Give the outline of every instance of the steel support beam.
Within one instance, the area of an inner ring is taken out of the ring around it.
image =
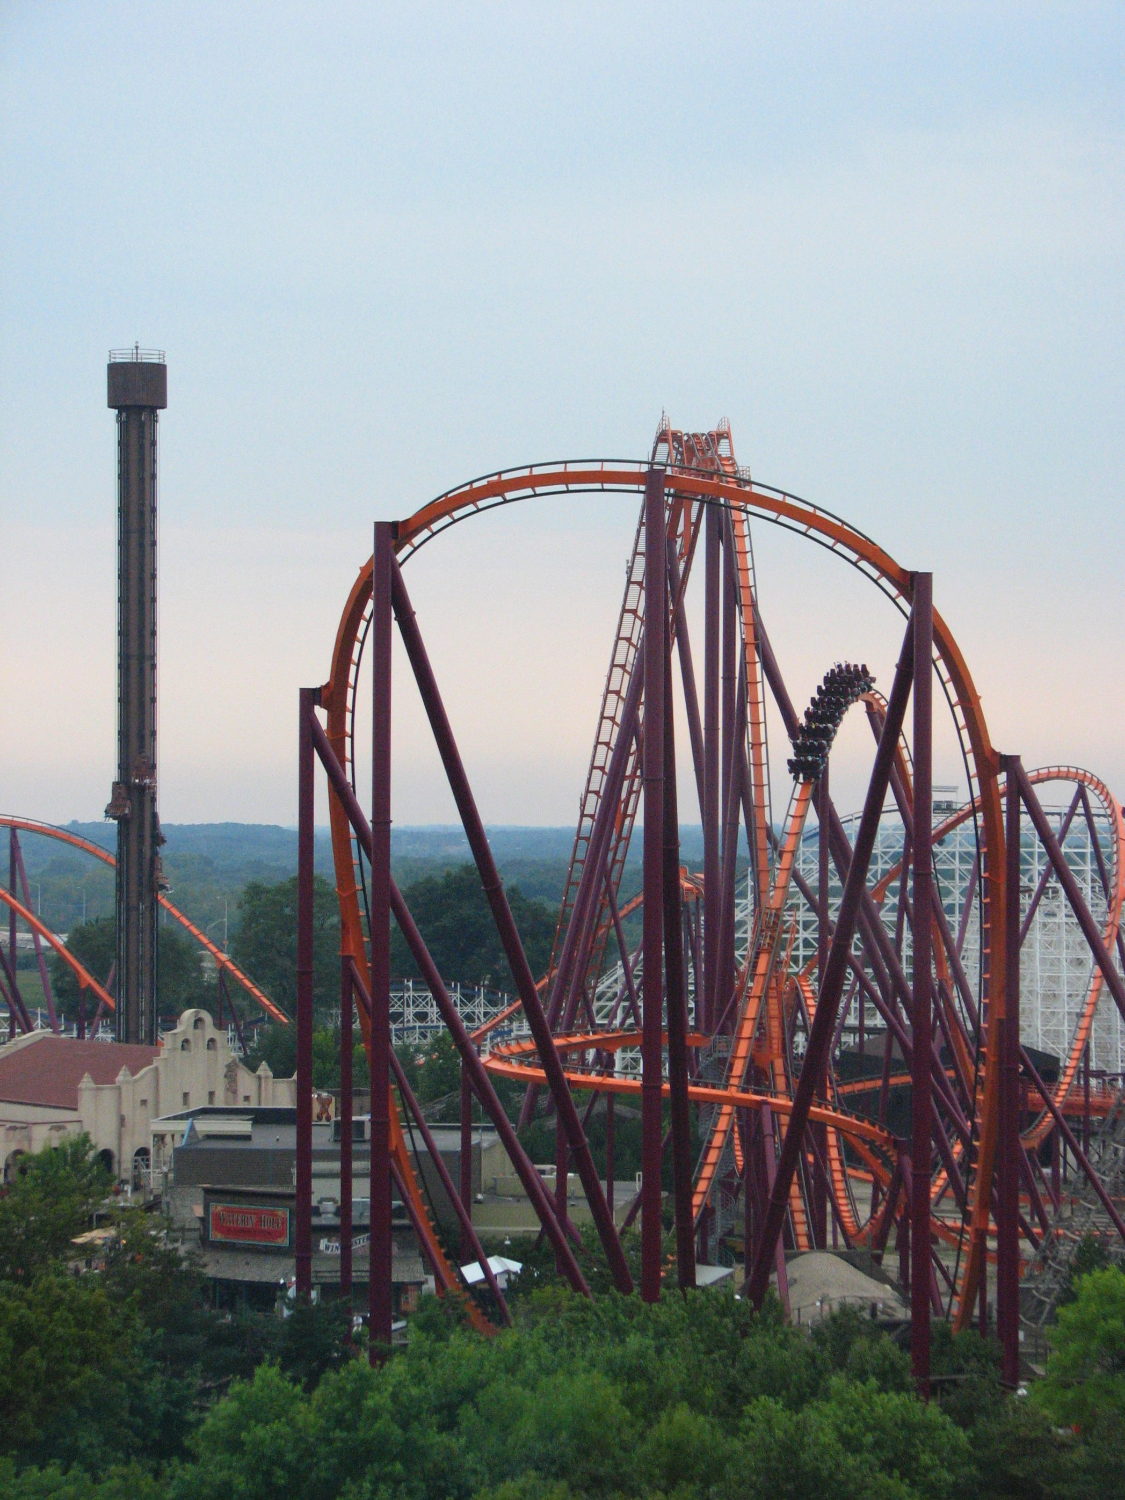
[[[915,573],[913,603],[913,759],[914,781],[913,810],[913,910],[920,915],[913,929],[913,954],[911,1198],[911,1342],[913,1374],[921,1397],[929,1399],[930,1354],[931,1158],[931,1054],[933,1047],[932,962],[932,926],[929,918],[932,902],[932,642],[933,623],[932,574]]]
[[[645,640],[643,782],[644,829],[643,848],[642,1103],[642,1196],[641,1219],[642,1298],[650,1303],[659,1299],[661,1270],[663,1020],[664,830],[665,769],[664,764],[667,601],[666,535],[664,520],[664,470],[650,469],[645,486]]]
[[[1021,764],[1018,756],[1001,757],[1001,767],[1006,773],[1005,878],[1008,887],[1004,939],[1006,951],[1003,1015],[995,1023],[1002,1028],[997,1167],[997,1250],[996,1295],[997,1329],[1002,1348],[1002,1373],[1006,1384],[1015,1389],[1019,1374],[1019,1161],[1022,1149],[1020,1138],[1019,1028],[1020,1024],[1020,929],[1021,831],[1019,773]]]
[[[472,1187],[472,1092],[468,1070],[462,1062],[460,1073],[460,1143],[459,1166],[459,1198],[464,1211],[471,1217],[473,1196]],[[467,1262],[472,1249],[467,1232],[463,1226],[461,1238],[461,1256],[463,1262]]]
[[[720,540],[721,513],[718,504],[707,504],[704,525],[705,541],[704,720],[704,806],[702,815],[704,860],[703,935],[703,975],[702,994],[697,996],[697,1026],[709,1033],[717,1013],[714,1008],[717,985],[720,914],[719,777],[720,773],[719,740],[720,573],[721,569]]]
[[[678,1282],[681,1289],[695,1287],[695,1258],[692,1204],[692,1162],[688,1086],[687,1015],[683,946],[683,927],[680,876],[680,856],[671,663],[669,654],[665,683],[664,724],[664,927],[669,1085]]]
[[[298,818],[298,886],[296,992],[297,1007],[296,1026],[297,1054],[296,1087],[295,1275],[297,1296],[311,1296],[312,1106],[314,836],[315,790],[312,732],[315,706],[320,702],[319,689],[301,689],[299,700]]]
[[[391,576],[394,558],[394,527],[390,522],[375,523],[370,641],[372,673],[372,758],[371,877],[369,899],[370,965],[370,1188],[369,1358],[373,1364],[384,1360],[390,1348],[393,1313],[392,1272],[392,1205],[390,1159],[390,890],[391,776],[391,684],[393,621],[391,598]]]
[[[354,1144],[353,1112],[354,1100],[353,1081],[354,999],[352,979],[352,960],[348,954],[341,953],[341,1005],[340,1032],[341,1100],[339,1121],[340,1131],[340,1291],[347,1300],[350,1312],[353,1275],[353,1166]]]

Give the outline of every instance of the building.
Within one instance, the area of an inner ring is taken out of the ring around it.
[[[162,1116],[200,1106],[295,1106],[295,1079],[275,1079],[265,1063],[252,1073],[230,1048],[225,1030],[217,1028],[207,1011],[191,1009],[154,1045],[81,1041],[43,1030],[17,1037],[0,1048],[0,1164],[6,1182],[19,1156],[86,1132],[108,1167],[127,1188],[151,1186],[152,1122]]]
[[[296,1107],[240,1107],[225,1105],[193,1108],[153,1122],[153,1178],[159,1179],[165,1211],[183,1244],[197,1251],[220,1304],[244,1301],[259,1307],[271,1307],[293,1282],[295,1271],[296,1151]],[[331,1117],[331,1096],[317,1096],[317,1119],[313,1126],[312,1276],[314,1289],[340,1286],[340,1124]],[[392,1202],[392,1271],[396,1316],[412,1309],[429,1278],[409,1216],[396,1190]],[[368,1117],[354,1119],[353,1286],[366,1286],[368,1275],[369,1178]]]

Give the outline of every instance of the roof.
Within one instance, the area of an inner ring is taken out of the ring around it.
[[[0,1047],[0,1101],[66,1109],[77,1110],[79,1084],[87,1073],[95,1084],[106,1085],[115,1082],[123,1066],[133,1075],[154,1061],[160,1049],[154,1046],[76,1040],[44,1031],[28,1044]]]

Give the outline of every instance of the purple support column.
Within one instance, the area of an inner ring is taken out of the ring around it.
[[[912,1369],[921,1397],[929,1398],[930,1351],[931,1159],[931,1058],[933,1023],[932,988],[932,752],[932,574],[914,574],[913,627],[913,754],[914,788],[912,842],[913,925],[912,1106],[911,1179],[911,1335]]]
[[[688,1085],[687,1022],[678,826],[678,807],[672,690],[671,657],[668,653],[665,683],[664,724],[664,933],[666,960],[667,1049],[670,1103],[678,1283],[682,1291],[696,1285],[692,1201],[692,1161]]]
[[[777,1179],[772,1112],[768,1104],[762,1104],[760,1111],[762,1146],[766,1189],[769,1196],[767,1200],[767,1213]],[[774,1265],[777,1277],[778,1296],[787,1314],[789,1310],[787,1274],[783,1236],[779,1233],[775,1236]],[[762,1241],[760,1239],[756,1254],[760,1253]],[[766,1231],[763,1226],[763,1237]]]
[[[669,590],[672,601],[675,627],[675,641],[681,668],[681,677],[701,818],[705,803],[704,780],[704,764],[705,756],[696,682],[680,570],[675,543],[667,551]]]
[[[218,969],[218,983],[221,997],[225,1000],[235,1032],[241,1052],[245,1056],[247,1050],[242,1027],[233,999],[226,984],[225,976],[222,969]]]
[[[371,635],[373,685],[370,928],[371,1009],[370,1028],[370,1193],[369,1356],[373,1365],[385,1358],[391,1343],[392,1305],[392,1203],[390,1161],[390,841],[391,815],[391,708],[393,524],[377,522],[374,529],[373,592]]]
[[[9,830],[9,878],[8,889],[14,897],[17,889],[17,831],[12,826]],[[9,939],[8,953],[12,974],[17,972],[17,916],[14,908],[8,907]]]
[[[565,1129],[556,1112],[555,1139],[555,1207],[556,1215],[560,1223],[565,1223],[568,1216],[568,1183],[570,1163],[570,1156]],[[556,1255],[556,1268],[559,1274],[564,1274],[561,1259]]]
[[[704,802],[703,815],[704,873],[703,918],[703,965],[702,986],[697,985],[697,1027],[707,1035],[714,1022],[713,998],[716,988],[721,904],[720,893],[719,800],[719,747],[720,563],[720,509],[715,503],[706,506],[705,527],[704,741]]]
[[[830,859],[828,835],[829,781],[829,768],[826,762],[817,788],[818,830],[818,893],[817,957],[818,991],[823,987],[830,940],[829,891],[830,887]],[[820,1164],[827,1161],[827,1127],[817,1123],[811,1128],[818,1162],[812,1178],[810,1225],[814,1248],[827,1249],[827,1203],[828,1185]],[[818,1082],[817,1098],[826,1099],[828,1057]],[[841,1015],[841,1026],[846,1012],[846,1003]]]
[[[743,1156],[742,1188],[743,1194],[744,1270],[744,1281],[748,1281],[752,1267],[753,1255],[755,1193],[753,1162],[753,1154],[756,1148],[754,1133],[755,1120],[750,1110],[740,1111],[740,1126]]]
[[[296,1022],[297,1048],[295,1252],[296,1291],[299,1296],[311,1295],[312,1097],[314,832],[315,789],[311,721],[320,698],[318,689],[301,689],[300,694],[298,821],[298,888],[296,981],[297,1015]]]
[[[723,629],[722,652],[722,780],[721,784],[723,831],[721,905],[717,991],[713,998],[713,1017],[717,1019],[725,1011],[733,996],[735,964],[734,943],[735,880],[739,827],[736,771],[746,725],[745,684],[740,696],[739,660],[741,639],[738,623],[738,588],[732,530],[729,514],[723,513],[724,564],[722,581]]]
[[[39,933],[32,928],[33,945],[47,1009],[51,1025],[56,1032],[61,1029],[54,1003],[54,998],[42,944]],[[17,830],[13,827],[12,831],[15,847],[16,866],[23,895],[23,903],[30,910],[32,906],[28,881]]]
[[[1020,900],[1021,859],[1020,798],[1018,778],[1019,757],[1000,757],[1006,779],[1005,879],[1007,888],[1004,1015],[1001,1021],[1001,1060],[997,1160],[997,1251],[996,1296],[997,1330],[1002,1345],[1002,1373],[1006,1384],[1013,1388],[1018,1384],[1019,1364],[1019,1159],[1021,1148],[1019,1129]]]
[[[642,1091],[642,1297],[650,1303],[659,1299],[661,1264],[662,1091],[663,1071],[663,866],[665,697],[667,605],[666,600],[666,546],[663,469],[652,469],[647,476],[645,494],[645,642],[643,778],[644,814],[643,865]]]
[[[339,1128],[340,1132],[340,1289],[350,1308],[353,1270],[352,1242],[353,1234],[353,993],[351,977],[351,957],[341,953],[341,980],[340,1055],[341,1077]]]
[[[909,622],[890,697],[888,708],[844,889],[821,992],[768,1205],[762,1237],[757,1248],[749,1293],[757,1308],[761,1307],[767,1289],[771,1264],[787,1212],[789,1190],[797,1167],[817,1081],[832,1036],[848,959],[873,848],[911,684],[913,659],[913,621]]]
[[[468,1070],[462,1062],[460,1085],[460,1140],[459,1163],[459,1193],[461,1203],[471,1222],[473,1202],[472,1183],[472,1091]],[[462,1264],[468,1263],[472,1249],[467,1230],[463,1226],[460,1251]]]
[[[612,1216],[614,1212],[615,1186],[614,1176],[615,1172],[615,1095],[611,1092],[606,1095],[606,1189],[607,1203]]]

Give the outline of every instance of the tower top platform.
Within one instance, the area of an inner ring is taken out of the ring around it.
[[[141,349],[138,344],[129,349],[110,351],[107,369],[108,406],[117,409],[132,407],[163,409],[167,407],[167,373],[164,351]]]

